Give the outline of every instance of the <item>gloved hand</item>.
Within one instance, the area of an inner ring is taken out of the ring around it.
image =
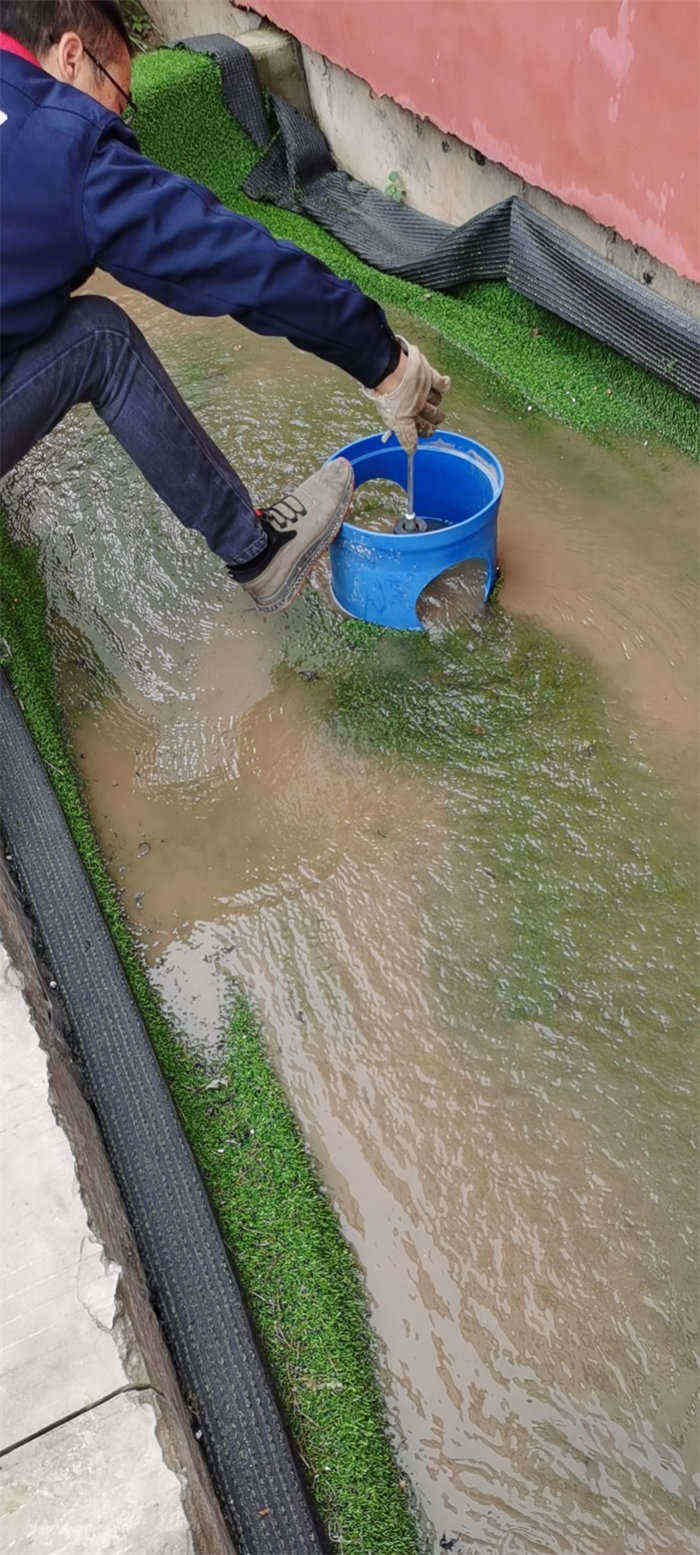
[[[384,392],[379,388],[371,390],[362,387],[362,393],[372,400],[381,418],[389,429],[394,432],[407,453],[411,454],[416,450],[418,436],[428,437],[443,420],[442,399],[452,386],[450,378],[437,372],[417,348],[399,336],[404,352],[400,360],[398,372],[403,364],[403,374],[394,387]]]

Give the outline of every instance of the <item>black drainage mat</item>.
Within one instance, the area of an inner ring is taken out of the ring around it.
[[[696,398],[700,393],[700,327],[692,316],[628,276],[519,197],[514,195],[455,227],[401,204],[336,167],[322,132],[280,96],[270,93],[271,124],[268,120],[251,55],[244,45],[222,34],[185,39],[180,46],[212,56],[221,68],[223,101],[263,153],[242,187],[249,196],[314,218],[369,265],[430,289],[447,291],[471,281],[505,280],[512,289]]]
[[[0,819],[12,860],[69,1015],[73,1041],[144,1264],[154,1304],[171,1349],[187,1399],[195,1399],[203,1445],[229,1523],[244,1555],[321,1555],[324,1546],[315,1525],[214,1214],[108,930],[43,765],[6,678],[0,670]]]

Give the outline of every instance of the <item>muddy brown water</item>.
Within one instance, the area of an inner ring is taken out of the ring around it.
[[[694,596],[689,564],[698,483],[682,458],[638,445],[602,449],[533,414],[511,412],[487,376],[421,327],[419,340],[456,377],[448,424],[492,446],[507,471],[501,530],[504,612],[531,618],[595,664],[618,768],[580,836],[581,811],[545,797],[547,778],[513,737],[499,766],[477,777],[458,762],[417,762],[343,738],[328,713],[326,686],[284,667],[286,622],[256,617],[200,543],[179,529],[90,411],[76,411],[4,485],[16,532],[41,540],[62,701],[100,839],[154,978],[187,1040],[217,1049],[234,978],[259,1008],[276,1065],[364,1272],[396,1448],[414,1486],[428,1547],[468,1555],[683,1555],[698,1548],[692,1501],[693,1278],[691,998],[687,906],[650,897],[616,924],[613,880],[630,869],[629,834],[644,838],[667,817],[661,849],[692,861],[696,748]],[[374,426],[351,381],[282,342],[261,340],[223,321],[184,320],[101,279],[95,288],[125,299],[185,394],[262,502],[287,488],[341,444]],[[526,924],[525,954],[538,955],[530,891],[546,896],[567,847],[566,907],[556,929],[565,979],[547,1014],[512,999],[514,926]],[[532,849],[525,863],[507,837],[510,788],[532,807]],[[430,619],[442,624],[474,609],[474,583],[437,592]]]

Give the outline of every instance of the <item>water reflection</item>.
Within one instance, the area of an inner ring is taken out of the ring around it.
[[[63,700],[100,838],[159,986],[190,1040],[216,1042],[233,976],[251,992],[263,1016],[274,1058],[364,1269],[396,1440],[437,1550],[441,1539],[459,1555],[685,1555],[694,1548],[688,1457],[692,1325],[691,1012],[688,860],[693,626],[684,546],[693,480],[681,460],[662,470],[646,452],[604,453],[554,426],[533,427],[481,402],[482,379],[444,349],[456,386],[450,424],[495,448],[509,475],[502,530],[505,610],[530,612],[600,660],[607,694],[605,715],[595,709],[589,680],[539,634],[464,610],[459,648],[433,660],[402,639],[384,639],[370,662],[358,658],[342,684],[327,669],[333,636],[307,599],[289,621],[256,617],[197,539],[179,530],[90,413],[77,413],[9,483],[18,530],[42,537]],[[367,430],[366,410],[347,380],[280,343],[259,341],[217,321],[183,321],[137,298],[132,310],[261,501],[300,478],[335,447]],[[442,629],[475,591],[472,583],[435,592],[433,627]],[[657,524],[660,486],[669,514],[662,537]],[[634,730],[653,766],[635,757]]]

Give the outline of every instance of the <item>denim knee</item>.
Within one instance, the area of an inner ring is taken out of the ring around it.
[[[80,335],[85,333],[85,329],[117,333],[130,340],[133,329],[132,321],[121,307],[111,299],[98,295],[82,295],[71,299],[64,326]]]
[[[89,354],[82,386],[81,398],[91,401],[95,409],[109,423],[120,408],[138,358],[143,357],[146,347],[141,333],[125,311],[115,302],[103,296],[89,295],[72,299],[69,310],[68,337],[86,346]]]

